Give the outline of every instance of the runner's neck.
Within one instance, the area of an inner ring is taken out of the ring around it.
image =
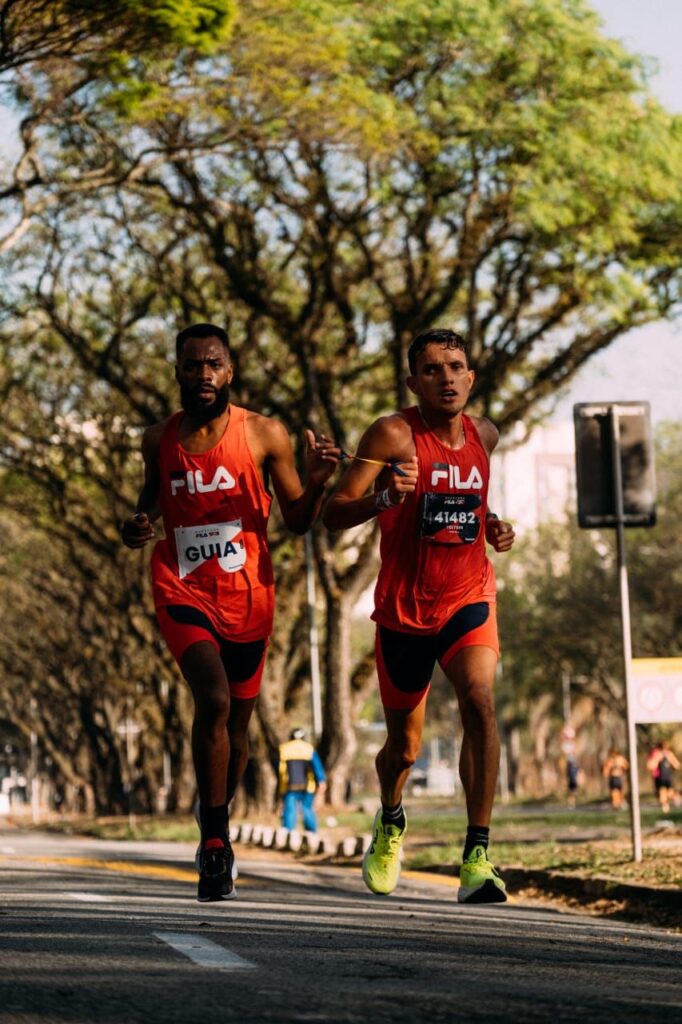
[[[218,445],[227,431],[231,415],[231,403],[223,414],[208,422],[197,425],[187,413],[183,413],[178,426],[178,441],[182,448],[193,454],[204,454]]]
[[[428,430],[445,446],[454,450],[461,449],[466,443],[466,436],[464,428],[462,411],[452,418],[448,417],[446,420],[434,424],[430,423],[423,409],[419,405],[418,408],[422,421]]]

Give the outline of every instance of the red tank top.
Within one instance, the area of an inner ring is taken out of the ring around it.
[[[162,435],[159,454],[160,488],[159,504],[166,536],[155,545],[152,568],[156,604],[181,602],[187,587],[209,590],[217,602],[254,589],[273,586],[273,575],[267,540],[267,526],[271,500],[247,444],[245,429],[247,410],[230,404],[230,415],[224,435],[212,449],[201,453],[192,453],[184,449],[177,437],[183,412],[172,415]]]
[[[469,416],[462,417],[465,444],[455,450],[443,444],[424,422],[417,406],[400,412],[412,430],[419,467],[417,488],[398,507],[379,513],[381,566],[375,590],[375,609],[372,618],[386,627],[409,633],[436,633],[458,609],[469,603],[495,600],[496,586],[493,568],[486,555],[484,530],[489,478],[489,457]]]

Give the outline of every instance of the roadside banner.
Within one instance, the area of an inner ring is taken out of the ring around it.
[[[632,660],[632,688],[633,718],[636,723],[673,723],[682,722],[682,658],[638,658]]]

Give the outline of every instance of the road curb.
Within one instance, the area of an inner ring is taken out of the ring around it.
[[[548,895],[574,898],[589,902],[603,899],[652,904],[670,909],[682,909],[682,889],[660,888],[618,882],[612,879],[597,877],[589,878],[540,869],[528,869],[511,866],[498,865],[510,893],[516,893],[530,886],[539,889]],[[457,869],[449,866],[433,865],[422,869],[432,874],[456,877],[458,873]]]
[[[541,889],[553,895],[570,896],[592,900],[604,899],[634,903],[646,903],[682,911],[682,889],[660,888],[618,882],[614,880],[600,877],[588,878],[535,869],[501,868],[506,882],[511,891],[517,891],[530,885]]]
[[[682,889],[646,886],[619,882],[612,879],[597,877],[590,878],[553,871],[498,865],[510,893],[516,893],[528,887],[534,887],[549,896],[574,898],[583,902],[592,902],[605,899],[682,911]],[[258,830],[248,822],[230,829],[231,842],[274,848],[304,856],[323,857],[337,864],[354,863],[365,853],[371,840],[371,835],[349,836],[334,842],[318,834],[280,828],[276,830]],[[457,878],[459,870],[454,866],[429,865],[421,869],[412,869],[413,874],[426,873]]]
[[[371,835],[347,836],[340,840],[331,840],[320,833],[279,828],[266,828],[246,822],[230,826],[230,842],[238,843],[314,856],[332,857],[337,860],[351,860],[365,853],[371,841]]]

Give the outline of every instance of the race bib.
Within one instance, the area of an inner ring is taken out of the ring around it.
[[[242,535],[242,520],[238,519],[230,522],[188,527],[179,527],[174,530],[178,562],[179,575],[181,579],[208,563],[209,575],[217,575],[222,572],[232,573],[239,570],[246,562],[246,551]]]
[[[426,492],[421,499],[420,536],[430,541],[445,544],[466,544],[473,543],[479,535],[481,519],[481,496],[472,494],[445,494]]]

